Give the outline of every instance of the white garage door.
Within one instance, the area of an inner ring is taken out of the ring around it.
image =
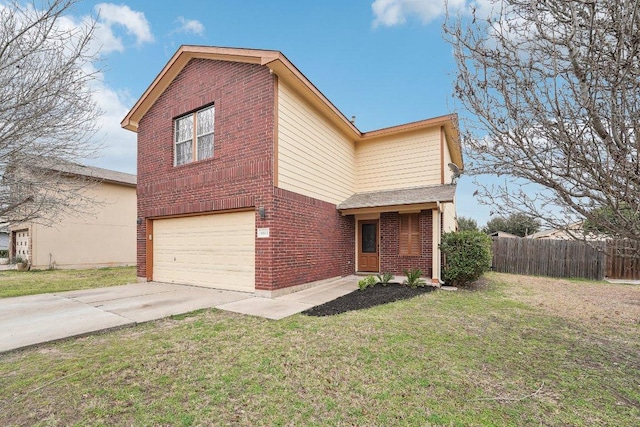
[[[153,223],[153,280],[161,282],[188,284],[224,289],[254,292],[255,272],[255,215],[253,211],[156,220]]]

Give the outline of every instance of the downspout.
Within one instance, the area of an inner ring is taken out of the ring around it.
[[[432,284],[436,285],[440,285],[444,282],[441,281],[441,254],[439,246],[441,242],[441,221],[442,205],[438,200],[436,203],[436,208],[432,210],[432,248],[433,246],[432,255]]]

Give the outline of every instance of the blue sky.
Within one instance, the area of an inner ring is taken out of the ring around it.
[[[261,0],[211,0],[153,1],[131,0],[115,3],[84,0],[77,5],[66,18],[76,22],[99,12],[96,40],[101,46],[101,80],[95,96],[105,112],[99,137],[105,145],[102,157],[89,162],[102,167],[133,173],[136,168],[136,134],[119,128],[121,120],[181,44],[190,44],[271,49],[283,52],[347,117],[356,116],[356,124],[360,130],[367,131],[456,112],[455,103],[451,95],[455,66],[450,46],[443,41],[441,31],[445,0],[325,0],[321,1]],[[476,219],[480,226],[487,221],[489,211],[474,200],[472,178],[462,176],[458,188],[458,214]],[[467,0],[450,0],[449,5],[464,13],[469,7]],[[421,167],[416,163],[407,167]]]

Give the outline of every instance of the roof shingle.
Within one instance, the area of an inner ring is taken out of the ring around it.
[[[454,200],[456,185],[446,184],[448,185],[436,185],[403,189],[356,193],[337,206],[339,210],[387,206],[442,202],[450,202]]]

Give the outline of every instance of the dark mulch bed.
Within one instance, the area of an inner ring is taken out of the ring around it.
[[[364,309],[387,303],[411,298],[437,289],[432,286],[428,286],[416,288],[412,288],[395,283],[389,283],[386,287],[380,284],[361,290],[356,290],[348,294],[326,303],[312,308],[301,313],[311,316],[328,316],[346,312],[348,311]]]

